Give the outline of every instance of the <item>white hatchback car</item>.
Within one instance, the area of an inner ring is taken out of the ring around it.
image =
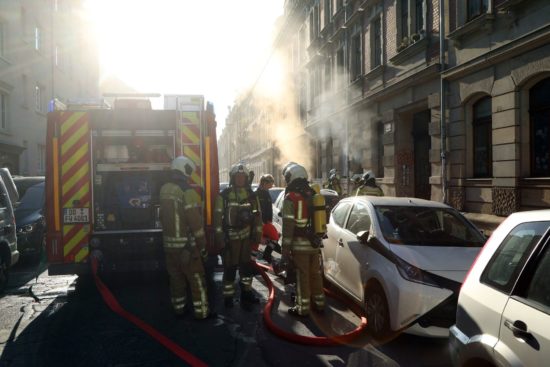
[[[360,196],[346,198],[340,201],[332,211],[327,229],[328,238],[323,241],[322,253],[324,277],[365,308],[370,332],[377,337],[385,336],[393,332],[403,331],[423,336],[447,337],[449,327],[454,323],[459,289],[469,268],[485,242],[485,238],[477,228],[456,210],[442,203],[412,198]]]
[[[550,209],[513,213],[496,229],[478,257],[460,291],[456,320],[456,324],[450,328],[450,347],[452,362],[457,366],[547,366],[550,362]]]

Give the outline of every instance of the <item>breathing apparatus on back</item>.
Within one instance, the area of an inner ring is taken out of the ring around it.
[[[298,164],[294,164],[287,167],[283,172],[287,186],[287,195],[295,204],[295,208],[302,207],[301,214],[308,221],[305,229],[314,247],[319,247],[321,244],[320,237],[326,233],[326,210],[324,197],[310,186],[307,180],[308,178],[307,173],[304,167]],[[298,213],[294,217],[301,219]]]

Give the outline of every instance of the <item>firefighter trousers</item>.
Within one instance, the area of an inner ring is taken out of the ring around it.
[[[224,264],[223,285],[223,296],[226,298],[230,298],[234,296],[235,292],[235,281],[237,269],[239,269],[241,288],[241,292],[250,292],[252,288],[253,270],[251,259],[251,242],[249,238],[242,239],[230,239],[224,250],[223,259]]]
[[[325,297],[323,289],[323,284],[320,263],[320,256],[319,251],[292,251],[292,261],[296,269],[296,302],[295,307],[298,314],[303,315],[309,314],[310,308],[311,301],[315,310],[320,311],[324,311],[325,301]]]
[[[208,297],[203,266],[199,251],[196,247],[189,248],[184,246],[183,248],[164,248],[166,263],[166,267],[169,275],[171,300],[174,311],[176,315],[184,314],[187,301],[187,286],[190,285],[193,304],[194,314],[195,318],[200,319],[208,317],[209,313]]]

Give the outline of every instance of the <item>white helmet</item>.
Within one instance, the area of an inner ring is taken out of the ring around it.
[[[363,174],[362,180],[363,184],[365,184],[370,181],[371,182],[373,182],[376,178],[374,174],[371,170],[369,170]]]
[[[194,163],[190,158],[183,156],[178,156],[172,161],[171,165],[171,169],[174,170],[180,171],[184,176],[189,177],[191,176],[194,171],[195,173],[196,167]]]
[[[298,164],[292,161],[287,162],[283,167],[282,170],[282,175],[285,176],[286,170],[293,165],[294,165]]]
[[[298,164],[293,164],[284,168],[284,177],[287,184],[289,184],[296,180],[301,178],[307,181],[308,177],[307,172],[304,167]]]

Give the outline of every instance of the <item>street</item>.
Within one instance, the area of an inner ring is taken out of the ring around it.
[[[34,265],[22,263],[13,269],[8,290],[0,300],[0,366],[179,366],[187,364],[143,331],[109,309],[92,282],[79,282],[76,276],[48,276],[45,264]],[[365,332],[350,346],[318,347],[293,344],[274,336],[265,326],[261,315],[269,292],[261,277],[257,275],[253,283],[255,290],[262,298],[261,304],[249,313],[238,306],[226,311],[220,301],[216,302],[217,318],[195,322],[191,316],[175,320],[171,313],[167,283],[162,276],[145,279],[130,278],[105,280],[107,284],[122,306],[208,365],[215,366],[320,366],[448,366],[450,362],[447,350],[447,340],[423,338],[409,335],[402,335],[382,345],[376,345]],[[330,309],[321,316],[313,315],[308,319],[296,319],[286,313],[289,299],[280,280],[270,275],[277,289],[272,313],[273,321],[283,329],[304,335],[323,335],[321,330],[343,333],[354,329],[360,321],[345,305],[334,300],[329,301]],[[221,294],[221,273],[216,273],[217,295]]]

